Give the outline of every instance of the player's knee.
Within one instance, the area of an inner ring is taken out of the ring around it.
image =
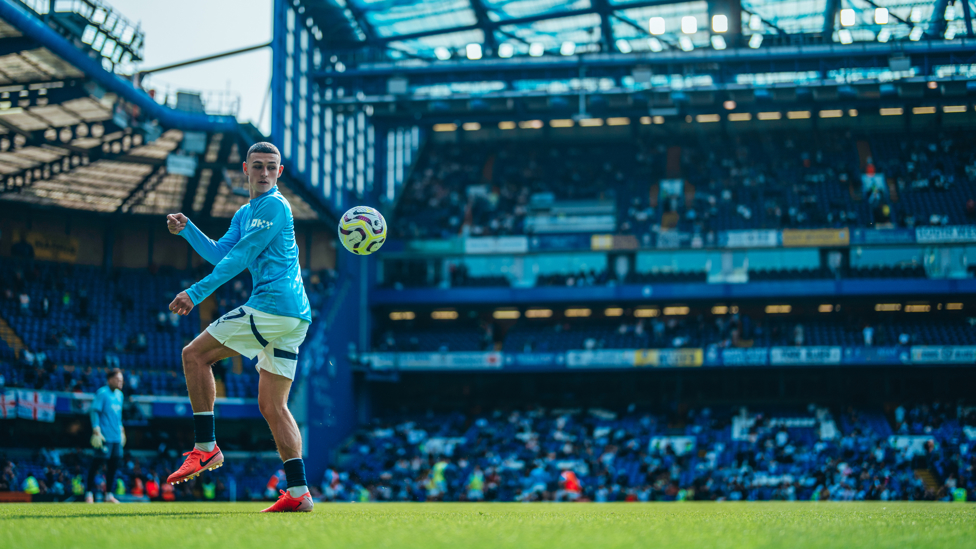
[[[270,417],[271,414],[273,414],[275,408],[274,403],[269,399],[261,398],[259,394],[258,403],[259,409],[262,415],[266,418]]]
[[[285,403],[276,401],[270,398],[262,398],[259,394],[258,402],[259,410],[266,419],[282,416],[286,413],[287,407]]]
[[[183,348],[182,353],[182,358],[184,369],[189,368],[195,367],[200,361],[197,353],[192,349],[191,345],[188,345]]]

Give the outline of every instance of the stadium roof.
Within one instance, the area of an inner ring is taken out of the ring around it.
[[[968,6],[940,0],[860,0],[851,3],[838,0],[718,0],[704,1],[646,0],[306,0],[313,21],[338,21],[324,33],[325,41],[348,46],[365,45],[386,47],[388,58],[442,59],[470,54],[502,57],[527,55],[646,51],[657,47],[687,49],[685,39],[695,48],[714,47],[710,15],[727,14],[730,25],[739,20],[739,33],[745,36],[756,34],[801,39],[812,36],[823,42],[947,39],[967,34]],[[651,34],[650,19],[663,19],[663,33]],[[841,9],[853,10],[853,20],[841,20]],[[480,52],[466,52],[468,44],[484,45]],[[694,18],[693,30],[683,26],[683,18]],[[740,18],[729,13],[738,6]],[[880,8],[887,10],[883,15],[876,11]]]
[[[66,8],[45,21],[29,8],[33,3],[0,3],[0,201],[87,210],[106,213],[159,214],[176,211],[228,218],[246,201],[246,181],[239,175],[242,156],[248,145],[263,138],[253,126],[239,125],[233,117],[207,115],[198,97],[186,94],[183,112],[158,105],[149,94],[114,74],[122,63],[137,59],[141,48],[141,34],[105,5],[94,1],[56,2],[55,9]],[[330,213],[298,184],[285,181],[279,186],[291,202],[297,219],[314,219]],[[115,34],[129,39],[127,48],[107,45]]]

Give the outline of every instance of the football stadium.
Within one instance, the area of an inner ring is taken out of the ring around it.
[[[254,18],[271,40],[231,52],[187,34],[195,57],[155,68],[144,60],[152,37],[132,15],[102,0],[0,0],[0,547],[263,547],[280,543],[342,547],[972,547],[976,530],[976,258],[976,2],[957,0],[273,0]],[[269,123],[247,121],[232,95],[165,86],[156,74],[263,50],[270,80],[257,82]]]

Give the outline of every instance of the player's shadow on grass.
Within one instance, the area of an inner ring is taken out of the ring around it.
[[[232,512],[228,513],[222,512],[217,513],[211,512],[187,512],[182,512],[118,513],[87,513],[75,515],[62,516],[40,515],[10,515],[0,516],[0,521],[9,520],[22,520],[29,519],[48,520],[54,518],[61,519],[113,518],[118,517],[168,518],[198,518],[213,517],[214,515],[235,514],[242,514],[241,512]],[[250,512],[242,512],[246,515]]]

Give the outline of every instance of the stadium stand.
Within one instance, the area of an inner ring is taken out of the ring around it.
[[[825,408],[791,409],[694,409],[672,418],[633,411],[620,414],[605,410],[547,410],[539,408],[468,415],[462,413],[401,415],[375,419],[368,429],[361,429],[345,448],[337,469],[349,473],[348,483],[335,482],[325,494],[332,500],[358,499],[364,489],[372,501],[460,501],[478,499],[493,501],[565,500],[570,497],[560,483],[560,472],[573,470],[582,482],[582,499],[594,501],[759,500],[945,500],[954,487],[973,488],[971,457],[960,458],[960,446],[966,447],[959,433],[956,408],[942,403],[912,407],[905,422],[932,437],[936,444],[901,448],[888,440],[895,431],[882,411],[842,411],[835,416]],[[471,482],[476,474],[483,476],[485,489],[471,493]],[[926,485],[922,473],[935,473],[936,484]]]
[[[17,356],[7,342],[0,342],[0,370],[6,386],[55,391],[93,392],[103,385],[103,372],[112,367],[122,367],[128,374],[127,391],[137,394],[167,396],[185,394],[185,383],[182,373],[181,351],[200,330],[199,308],[186,317],[170,314],[163,309],[175,295],[207,272],[182,272],[159,270],[116,269],[108,274],[101,268],[36,261],[5,261],[0,271],[0,283],[4,288],[0,301],[0,315],[25,346]],[[221,367],[228,397],[257,397],[257,375],[251,368],[254,362],[244,359],[247,367],[241,373]],[[244,302],[250,294],[250,276],[244,274],[224,285],[217,293],[217,313],[222,314]],[[306,290],[316,313],[334,289],[334,271],[305,272]]]
[[[508,235],[534,232],[527,219],[556,201],[612,201],[618,233],[643,235],[654,226],[704,234],[717,231],[747,229],[945,225],[963,223],[972,218],[976,169],[971,134],[956,132],[906,134],[876,133],[854,134],[848,131],[825,131],[809,135],[766,133],[753,135],[709,136],[697,141],[677,137],[667,146],[634,141],[613,143],[574,142],[461,144],[435,143],[428,147],[400,201],[390,231],[398,238],[433,238],[459,235]],[[663,195],[656,181],[670,177],[682,181],[679,191]],[[864,187],[861,177],[884,174],[886,186]]]

